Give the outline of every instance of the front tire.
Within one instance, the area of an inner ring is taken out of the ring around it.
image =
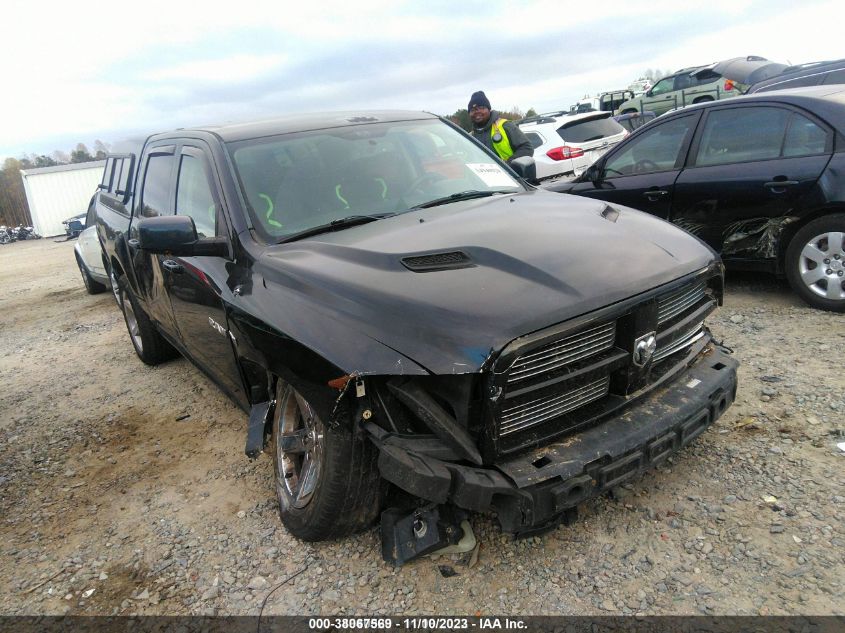
[[[310,403],[292,386],[278,379],[272,425],[272,441],[276,490],[281,520],[291,534],[305,541],[321,541],[344,537],[368,528],[380,513],[383,487],[377,468],[377,450],[368,440],[343,425],[333,428],[321,420]]]
[[[119,281],[120,304],[132,344],[139,358],[147,365],[156,365],[175,357],[179,354],[158,331],[152,322],[140,306],[129,287],[126,277],[122,276]]]
[[[845,214],[840,213],[821,217],[808,223],[797,232],[790,242],[786,253],[785,264],[788,281],[795,292],[812,307],[835,312],[845,312]]]
[[[109,272],[109,278],[111,290],[114,298],[118,307],[121,308],[122,306],[121,291],[119,282],[117,277],[112,267],[107,265],[107,269]]]
[[[714,101],[713,97],[706,96],[705,97],[701,97],[697,98],[693,101],[693,104],[705,103]]]

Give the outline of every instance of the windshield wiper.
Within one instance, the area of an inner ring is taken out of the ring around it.
[[[496,194],[513,193],[516,192],[499,190],[493,191],[467,190],[431,200],[414,206],[409,210],[424,209],[447,204],[458,201],[492,196]]]
[[[365,224],[370,222],[395,215],[392,211],[391,213],[374,214],[366,215],[352,215],[345,217],[295,233],[281,239],[278,243],[284,243],[323,233],[340,230],[354,226]]]

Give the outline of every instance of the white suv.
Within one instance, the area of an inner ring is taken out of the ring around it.
[[[538,179],[544,180],[562,176],[579,175],[591,164],[628,134],[627,130],[612,118],[612,112],[591,112],[570,114],[566,112],[553,112],[523,119],[517,123],[533,145]]]

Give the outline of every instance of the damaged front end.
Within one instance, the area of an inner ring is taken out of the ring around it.
[[[725,411],[735,397],[737,364],[711,336],[703,321],[722,300],[722,279],[720,269],[687,278],[662,289],[562,325],[521,337],[504,348],[479,373],[441,376],[365,377],[366,388],[357,422],[377,448],[380,476],[421,503],[385,512],[382,523],[385,558],[397,564],[458,539],[460,516],[443,506],[481,512],[494,511],[503,530],[520,535],[534,534],[575,519],[577,504],[610,489],[659,462],[697,437]],[[426,523],[425,538],[418,536],[420,521]]]

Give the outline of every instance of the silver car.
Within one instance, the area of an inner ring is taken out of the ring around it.
[[[85,221],[86,227],[78,235],[78,240],[74,247],[75,258],[81,274],[86,289],[89,294],[97,294],[106,291],[110,286],[109,274],[105,266],[103,252],[96,231],[96,227],[93,221],[94,206],[90,205]]]
[[[613,119],[610,112],[593,112],[571,114],[562,112],[543,114],[523,120],[517,123],[534,147],[534,156],[537,178],[542,180],[567,176],[577,176],[613,146],[627,136],[628,131]]]

